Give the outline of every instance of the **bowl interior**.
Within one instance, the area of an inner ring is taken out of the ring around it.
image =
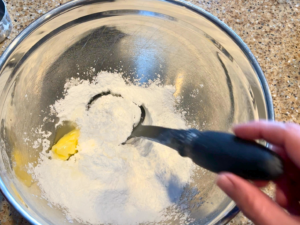
[[[44,137],[36,131],[40,129],[53,132],[48,141],[54,144],[56,116],[51,114],[50,105],[63,96],[64,84],[70,78],[90,79],[100,71],[122,72],[125,79],[133,80],[138,79],[140,83],[146,83],[159,78],[164,85],[173,85],[177,88],[174,97],[182,99],[176,107],[185,112],[187,123],[192,127],[202,130],[213,130],[230,131],[232,124],[238,123],[260,118],[269,118],[264,90],[256,72],[246,55],[227,33],[198,12],[182,5],[163,1],[128,1],[119,0],[115,1],[73,1],[47,14],[40,19],[15,40],[3,64],[0,80],[2,93],[0,99],[1,115],[1,178],[8,194],[12,196],[14,205],[34,222],[52,224],[68,224],[67,220],[59,208],[49,206],[41,197],[40,189],[34,181],[28,182],[15,177],[13,151],[19,151],[21,163],[20,169],[25,171],[28,164],[36,165],[43,145],[34,149],[34,141]],[[217,222],[227,214],[234,206],[231,200],[214,185],[214,174],[199,168],[196,173],[192,183],[185,192],[187,208],[178,214],[190,212],[189,219],[198,224],[208,224]],[[169,224],[179,224],[179,219],[174,218]],[[195,195],[191,194],[196,188],[199,193]]]

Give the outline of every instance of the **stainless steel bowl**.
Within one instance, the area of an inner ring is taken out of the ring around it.
[[[160,77],[163,84],[170,84],[176,87],[175,97],[180,97],[183,101],[178,107],[186,111],[186,117],[189,124],[202,130],[215,130],[230,131],[231,125],[255,119],[273,119],[273,108],[267,84],[259,65],[248,48],[232,30],[215,17],[201,9],[182,1],[144,0],[116,0],[112,1],[76,0],[59,7],[44,15],[24,30],[11,44],[0,59],[1,70],[0,83],[0,94],[1,124],[0,185],[3,192],[8,199],[26,219],[35,224],[67,224],[65,217],[58,208],[48,206],[46,201],[40,197],[41,191],[35,182],[25,185],[15,176],[12,151],[18,148],[23,171],[28,163],[36,165],[41,148],[34,149],[32,141],[39,137],[34,131],[38,126],[55,133],[54,123],[58,119],[50,113],[49,106],[62,96],[65,81],[72,77],[90,79],[94,72],[89,68],[95,68],[95,72],[103,70],[124,72],[124,77],[131,79],[140,78],[141,83]],[[186,209],[190,214],[188,224],[224,224],[238,211],[234,204],[214,183],[214,174],[199,169],[190,188],[196,188],[201,192],[186,202]],[[54,134],[48,138],[53,144]],[[175,219],[172,224],[179,224]],[[45,115],[48,119],[44,120]]]

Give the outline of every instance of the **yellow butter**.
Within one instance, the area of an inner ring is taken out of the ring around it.
[[[80,134],[79,130],[76,129],[68,133],[61,138],[52,148],[53,154],[54,152],[54,157],[58,158],[62,160],[67,160],[71,156],[78,152],[77,151],[78,139]]]
[[[12,154],[13,168],[13,169],[16,175],[25,185],[29,187],[31,185],[32,181],[32,177],[27,171],[26,166],[28,162],[28,157],[20,152],[19,150],[15,149],[14,150]]]
[[[11,184],[11,187],[14,193],[21,202],[23,205],[27,205],[26,204],[21,196],[13,184]]]

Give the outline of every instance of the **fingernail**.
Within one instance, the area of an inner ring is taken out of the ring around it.
[[[222,173],[218,175],[216,183],[224,192],[228,193],[228,191],[230,191],[233,187],[234,189],[234,186],[229,177],[229,174],[223,173]]]
[[[232,124],[231,128],[232,130],[236,127],[240,125],[238,124]]]
[[[233,124],[232,126],[232,130],[235,131],[235,129],[236,129],[244,125],[245,124]]]
[[[227,175],[225,173],[221,173],[217,176],[216,183],[217,185],[221,184],[225,184],[225,183],[229,182]]]

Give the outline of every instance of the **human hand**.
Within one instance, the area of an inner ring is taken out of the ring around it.
[[[217,184],[228,196],[234,200],[242,212],[257,225],[300,225],[300,126],[295,124],[288,123],[260,121],[235,126],[234,131],[237,137],[249,140],[263,139],[272,144],[272,149],[282,157],[284,164],[285,174],[277,180],[274,181],[276,185],[275,202],[257,188],[267,185],[268,182],[258,181],[251,183],[231,173],[221,173],[218,177]]]

